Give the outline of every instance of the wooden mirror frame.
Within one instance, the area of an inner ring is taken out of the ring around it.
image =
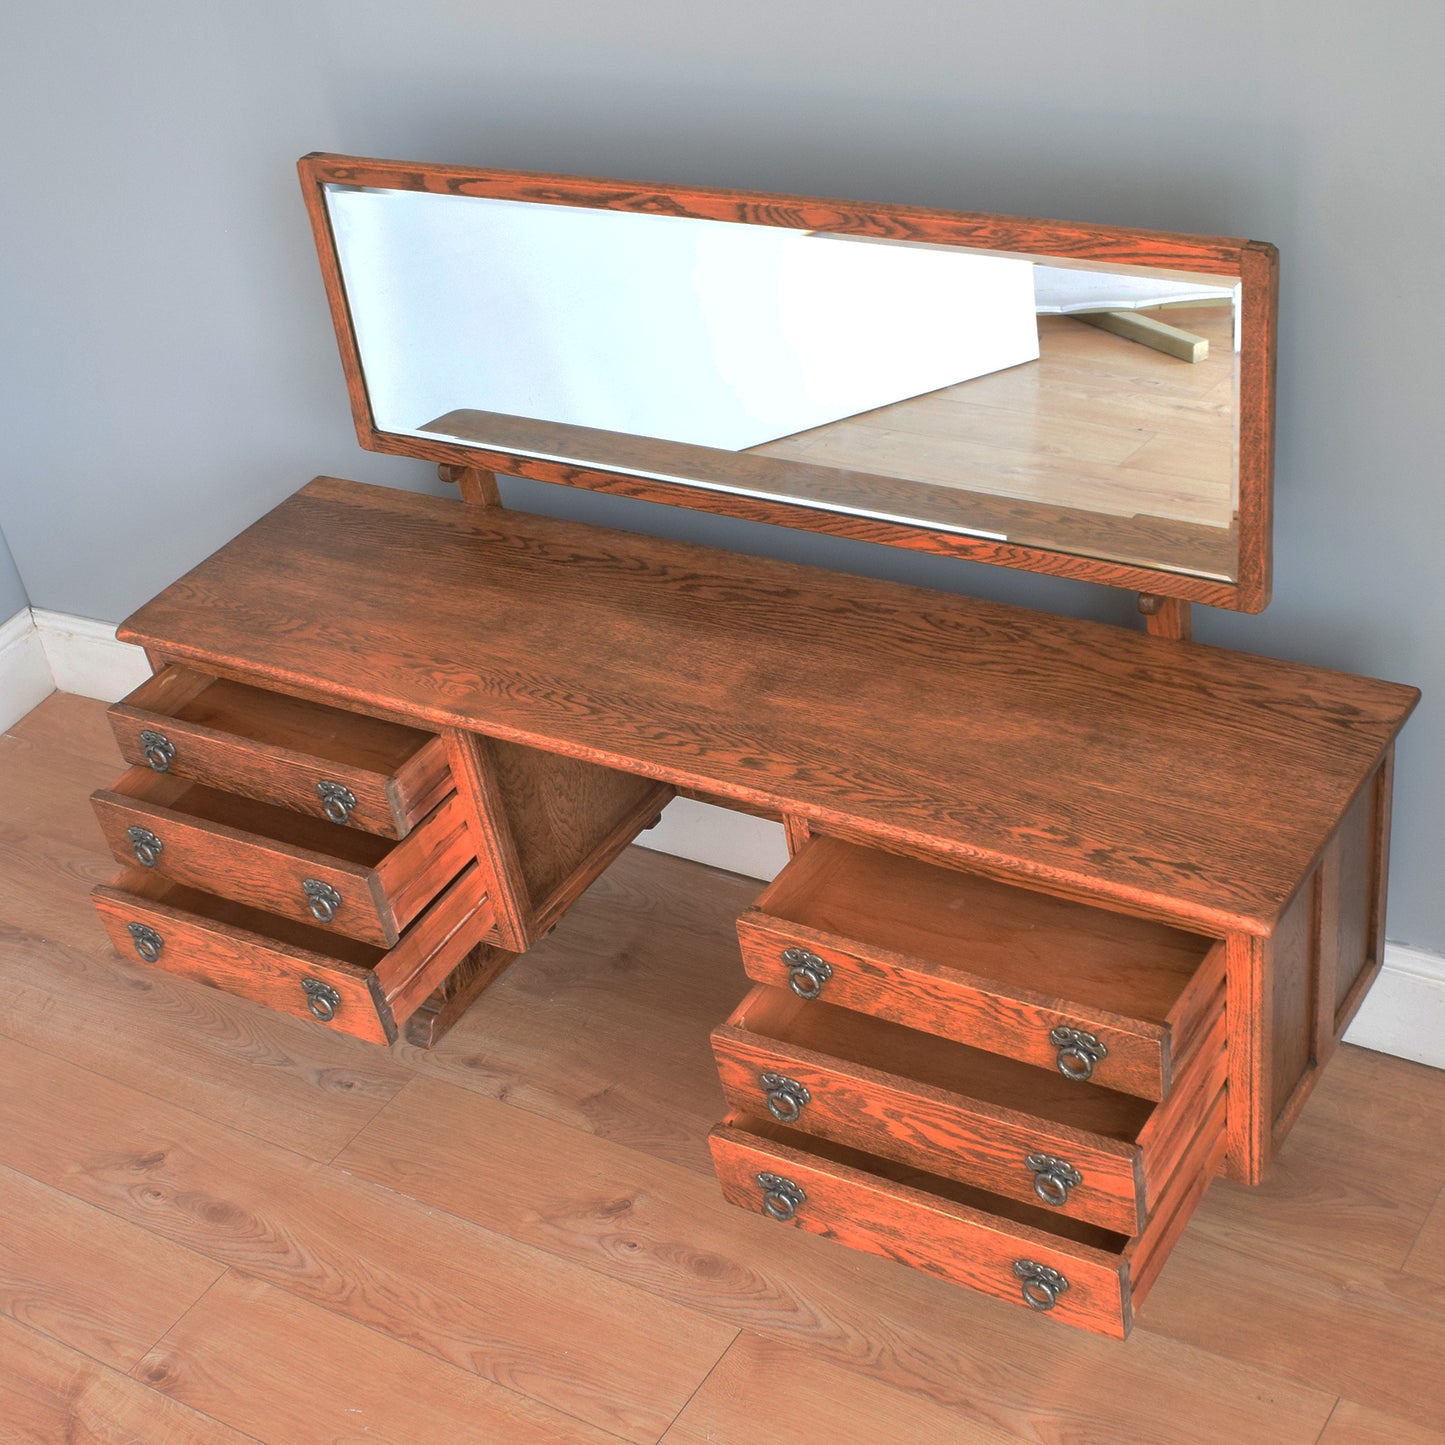
[[[578,487],[762,522],[1067,577],[1240,611],[1259,612],[1269,602],[1271,579],[1274,360],[1278,251],[1268,243],[1025,218],[546,174],[407,163],[318,153],[303,157],[298,166],[342,357],[359,443],[368,450]],[[326,184],[438,193],[776,226],[1138,267],[1153,267],[1235,277],[1242,282],[1238,457],[1239,510],[1236,579],[1228,581],[874,518],[501,452],[476,446],[380,431],[372,413],[325,200]]]

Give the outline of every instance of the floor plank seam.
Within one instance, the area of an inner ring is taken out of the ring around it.
[[[1330,1424],[1342,1401],[1343,1396],[1337,1396],[1323,1425],[1313,1444],[1317,1445],[1323,1440],[1329,1429]]]
[[[66,1352],[88,1362],[107,1375],[120,1379],[130,1380],[144,1390],[147,1396],[170,1399],[161,1392],[139,1380],[130,1372],[121,1370],[116,1366],[97,1359],[92,1355],[72,1344],[59,1340],[45,1332],[7,1315],[20,1330],[57,1345]],[[172,1402],[202,1419],[212,1422],[220,1430],[228,1431],[240,1439],[254,1441],[256,1445],[274,1445],[236,1427],[231,1426],[202,1410],[179,1401]],[[72,1436],[68,1434],[65,1440],[70,1441]],[[203,1293],[209,1293],[212,1285]],[[190,1313],[190,1306],[185,1313]]]
[[[1445,1209],[1445,1184],[1442,1185],[1435,1199],[1427,1211],[1399,1268],[1401,1273],[1410,1273],[1411,1262],[1425,1232],[1437,1210]]]
[[[689,1407],[742,1337],[744,1330],[739,1327],[733,1337],[721,1352],[703,1377],[674,1416],[658,1439],[655,1445],[663,1445]]]
[[[58,1053],[12,1033],[0,1025],[0,1037],[20,1048],[30,1050],[106,1082],[131,1091],[168,1108],[175,1109],[216,1128],[228,1130],[268,1147],[276,1148],[314,1165],[327,1166],[335,1159],[322,1159],[265,1135],[255,1133],[231,1121],[214,1117],[175,1099],[102,1072],[63,1053]],[[383,1110],[378,1110],[358,1134],[371,1124]],[[388,1107],[396,1099],[394,1094],[382,1107]],[[409,1080],[396,1091],[398,1095],[410,1084]],[[351,1139],[345,1147],[350,1147]]]
[[[167,1327],[156,1340],[142,1352],[139,1358],[127,1373],[144,1385],[146,1383],[136,1372],[147,1357],[160,1347],[164,1342],[178,1327],[211,1293],[233,1270],[229,1265],[221,1265],[218,1274],[197,1297]]]
[[[243,1268],[226,1265],[222,1274],[256,1281],[266,1287],[291,1296],[309,1308],[321,1309],[400,1348],[436,1361],[446,1368],[481,1381],[486,1385],[519,1400],[525,1400],[547,1412],[569,1420],[596,1434],[621,1441],[625,1438],[555,1403],[541,1399],[485,1373],[469,1364],[460,1364],[432,1350],[428,1350],[397,1334],[389,1332],[317,1298],[296,1292],[278,1280],[263,1277]],[[219,1276],[146,1353],[151,1354],[179,1327],[182,1322],[221,1281]],[[292,1445],[289,1441],[260,1440],[258,1445]],[[140,1383],[154,1389],[135,1373],[146,1356],[129,1373]],[[247,1434],[225,1421],[218,1421],[223,1426]]]
[[[390,1097],[382,1101],[375,1111],[326,1159],[317,1161],[328,1168],[336,1167],[336,1160],[352,1146],[360,1136],[376,1122],[414,1080],[414,1075],[397,1087]]]

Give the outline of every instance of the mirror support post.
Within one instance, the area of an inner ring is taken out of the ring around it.
[[[1138,596],[1138,609],[1145,619],[1146,629],[1149,634],[1178,641],[1190,641],[1192,630],[1191,603],[1186,600],[1141,592]]]
[[[443,464],[438,467],[438,474],[441,480],[458,486],[462,500],[472,505],[484,507],[499,507],[503,505],[496,477],[492,473],[471,468]]]

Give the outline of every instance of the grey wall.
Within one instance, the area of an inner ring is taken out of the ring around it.
[[[358,451],[291,164],[309,149],[743,186],[1256,236],[1283,251],[1276,603],[1259,619],[1207,613],[1196,622],[1203,640],[1417,682],[1428,694],[1402,745],[1391,936],[1445,951],[1445,891],[1435,881],[1445,787],[1445,653],[1439,644],[1442,420],[1437,261],[1445,220],[1438,57],[1445,45],[1445,7],[1416,0],[1250,0],[1029,0],[971,5],[964,0],[737,0],[707,7],[668,0],[392,0],[255,0],[244,6],[56,0],[7,9],[0,46],[0,118],[10,154],[4,181],[3,311],[11,378],[0,390],[0,515],[38,606],[115,620],[318,471],[409,486],[434,486],[427,468]],[[1101,617],[1125,618],[1121,594],[517,482],[510,502]]]

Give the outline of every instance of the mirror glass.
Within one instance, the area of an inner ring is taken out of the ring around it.
[[[325,198],[372,416],[378,430],[536,458],[1227,581],[1237,577],[1240,287],[1235,278],[608,209],[329,184]]]

